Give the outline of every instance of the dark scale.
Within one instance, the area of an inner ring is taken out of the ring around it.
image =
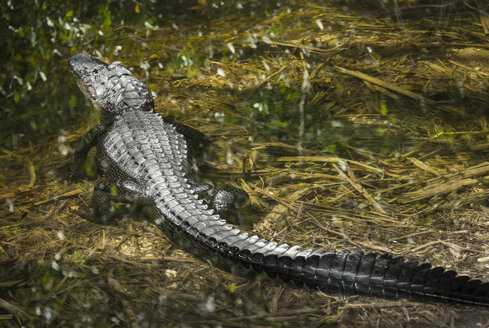
[[[305,285],[327,292],[368,295],[387,298],[407,297],[422,300],[449,301],[477,305],[489,306],[489,284],[463,277],[457,277],[455,272],[437,268],[385,254],[380,256],[374,252],[342,250],[312,251],[268,241],[242,232],[225,221],[226,211],[237,211],[235,204],[248,198],[244,192],[237,188],[226,186],[215,197],[213,203],[216,210],[211,209],[198,195],[209,188],[205,185],[192,185],[188,179],[191,171],[187,144],[206,144],[206,139],[201,133],[188,127],[165,120],[154,111],[154,104],[148,88],[118,61],[108,65],[86,54],[77,54],[70,59],[69,66],[80,88],[91,100],[100,113],[101,123],[92,128],[82,139],[75,152],[75,173],[81,173],[89,150],[96,146],[100,171],[107,179],[95,186],[93,197],[94,218],[100,223],[110,215],[112,201],[129,203],[143,201],[147,205],[149,218],[182,247],[201,256],[224,263],[223,267],[230,269],[264,271],[271,277],[293,282],[299,286]]]

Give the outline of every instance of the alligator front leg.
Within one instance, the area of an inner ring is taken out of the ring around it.
[[[93,175],[90,168],[87,164],[87,156],[90,149],[94,147],[97,143],[100,137],[104,134],[106,130],[106,126],[102,124],[98,124],[86,133],[80,140],[75,150],[74,157],[74,165],[73,178],[77,179],[81,178],[86,175]]]

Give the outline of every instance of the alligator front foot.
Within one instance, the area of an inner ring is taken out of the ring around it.
[[[101,224],[106,224],[114,222],[116,220],[117,216],[111,203],[111,201],[115,195],[110,193],[112,188],[112,193],[116,193],[116,189],[110,186],[104,181],[100,182],[95,186],[92,198],[92,210],[91,221]]]

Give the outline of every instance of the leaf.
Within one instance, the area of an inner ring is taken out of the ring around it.
[[[71,107],[75,107],[77,102],[77,99],[75,95],[71,95],[69,101],[69,103]]]
[[[16,92],[14,94],[14,102],[17,103],[19,102],[20,98],[19,94]]]
[[[140,12],[140,8],[139,3],[137,3],[136,2],[135,11],[138,15]]]

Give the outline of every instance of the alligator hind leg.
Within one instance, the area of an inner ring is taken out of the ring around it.
[[[247,193],[242,189],[226,184],[216,193],[213,199],[212,204],[213,208],[218,212],[220,216],[224,218],[228,218],[235,217],[240,225],[243,225],[243,219],[237,209],[249,201],[249,197]]]
[[[205,183],[193,185],[193,189],[198,195],[206,200],[210,200],[212,207],[222,218],[227,219],[236,218],[239,224],[243,224],[241,216],[237,209],[245,204],[249,201],[249,196],[245,191],[241,189],[228,184],[226,184],[219,189],[217,193],[215,193],[213,197],[210,194],[214,188],[213,184]]]
[[[130,181],[124,181],[116,185],[110,184],[106,181],[102,181],[95,186],[92,198],[93,220],[94,222],[106,224],[111,222],[118,217],[123,214],[121,211],[115,211],[112,205],[112,202],[128,203],[135,203],[145,205],[150,202],[149,198],[144,197],[137,183]]]

